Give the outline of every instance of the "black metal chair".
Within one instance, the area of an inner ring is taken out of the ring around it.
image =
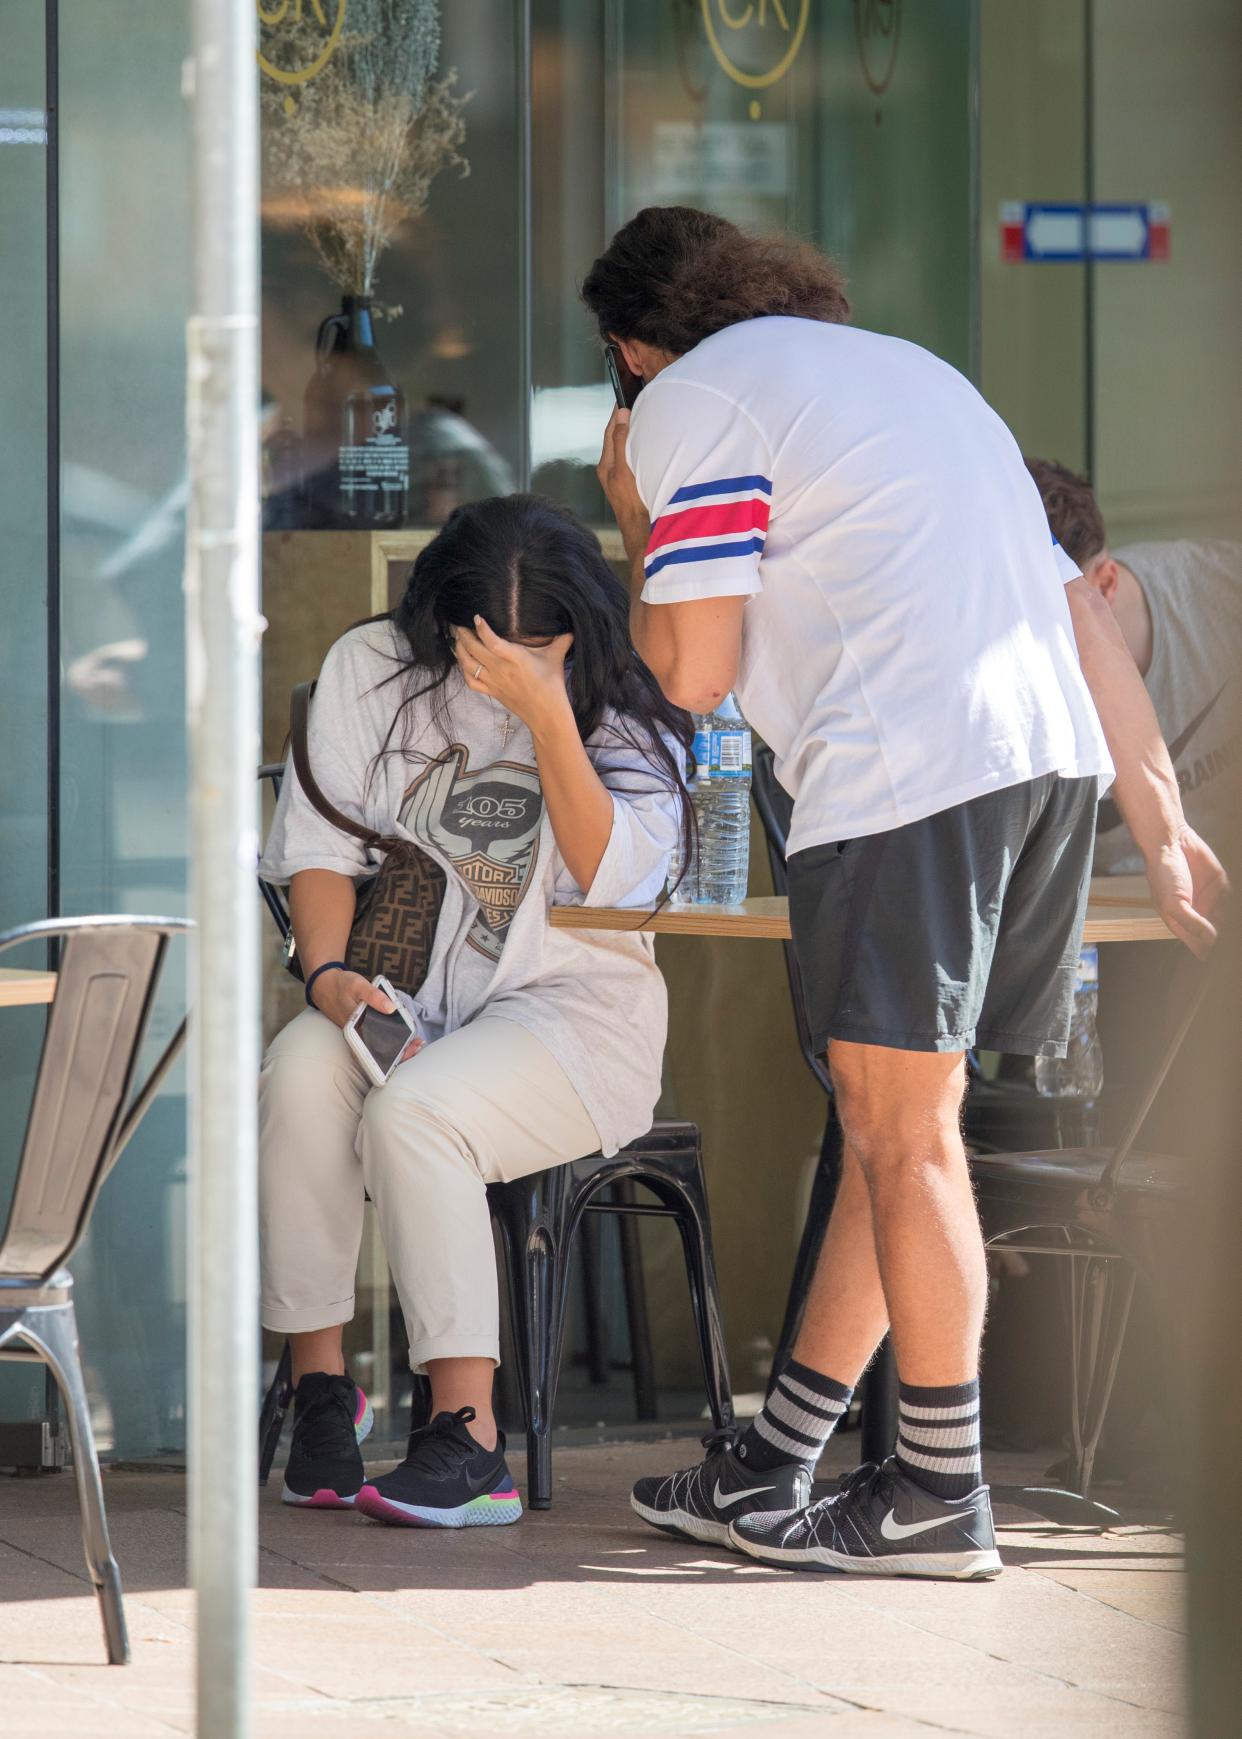
[[[184,1020],[135,1095],[140,1053],[170,937],[192,927],[184,919],[119,916],[50,920],[0,934],[0,952],[20,944],[59,942],[58,972],[7,1223],[0,1245],[0,1359],[39,1362],[52,1372],[64,1403],[72,1448],[86,1562],[99,1599],[110,1664],[123,1664],[130,1658],[119,1571],[112,1552],[80,1358],[71,1277],[65,1265],[84,1236],[99,1191],[159,1089],[185,1039]]]
[[[984,1239],[990,1249],[1059,1257],[1065,1264],[1071,1361],[1071,1491],[1027,1488],[1007,1494],[1057,1521],[1110,1523],[1116,1512],[1089,1501],[1095,1459],[1110,1400],[1138,1276],[1161,1283],[1161,1242],[1175,1235],[1184,1199],[1185,1166],[1171,1157],[1135,1154],[1135,1142],[1198,1010],[1207,985],[1207,973],[1187,956],[1179,970],[1191,979],[1158,1068],[1115,1150],[1084,1146],[1014,1152],[981,1150],[989,1143],[972,1139],[971,1099],[979,1089],[973,1078],[964,1115]],[[791,1346],[834,1197],[841,1157],[826,1135],[788,1302],[781,1348]],[[763,746],[755,754],[754,797],[764,828],[778,892],[786,892],[784,852],[791,802],[775,779],[771,751]],[[891,1452],[896,1439],[895,1370],[872,1364],[864,1392],[864,1460],[879,1460]],[[831,1091],[824,1060],[812,1057],[793,945],[785,945],[800,1044],[819,1081]],[[1012,1117],[1021,1093],[1011,1088],[1002,1097]]]
[[[1009,1153],[971,1152],[971,1168],[985,1241],[989,1249],[1058,1257],[1066,1283],[1070,1346],[1070,1442],[1068,1492],[1024,1488],[1015,1496],[1057,1521],[1115,1521],[1117,1512],[1090,1500],[1095,1461],[1112,1394],[1136,1287],[1141,1279],[1164,1301],[1166,1323],[1179,1306],[1169,1281],[1192,1271],[1194,1166],[1180,1157],[1136,1152],[1136,1142],[1174,1062],[1190,1032],[1210,984],[1209,971],[1185,953],[1173,971],[1170,1003],[1174,1012],[1159,1061],[1115,1149],[1084,1147]]]
[[[595,1227],[603,1217],[619,1218],[622,1263],[639,1418],[655,1418],[655,1389],[636,1223],[643,1217],[673,1218],[681,1234],[709,1406],[716,1427],[734,1423],[698,1127],[686,1122],[658,1122],[648,1134],[610,1157],[597,1154],[513,1182],[490,1185],[487,1198],[504,1253],[522,1413],[527,1435],[528,1503],[537,1510],[551,1503],[551,1428],[564,1343],[573,1250],[580,1231],[586,1274],[588,1349],[594,1375],[602,1368],[604,1343],[595,1274],[598,1258]],[[293,1392],[287,1345],[260,1409],[259,1479],[266,1484]],[[260,880],[262,895],[285,941],[291,924],[282,890]],[[411,1422],[422,1423],[426,1417],[427,1385],[416,1381]],[[258,773],[278,793],[283,766],[268,763]],[[642,1185],[655,1200],[637,1201],[634,1186]]]
[[[681,1234],[708,1401],[716,1427],[734,1423],[698,1128],[689,1122],[660,1122],[647,1135],[608,1158],[597,1154],[513,1182],[491,1186],[487,1195],[504,1247],[527,1438],[528,1496],[532,1508],[547,1508],[551,1500],[551,1428],[563,1347],[572,1247],[584,1215],[673,1218]],[[657,1199],[651,1203],[636,1202],[628,1185],[641,1184]]]

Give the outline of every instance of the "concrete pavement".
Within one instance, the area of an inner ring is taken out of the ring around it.
[[[689,1461],[698,1445],[682,1440],[559,1449],[554,1507],[513,1527],[447,1534],[387,1529],[345,1513],[304,1513],[280,1506],[278,1476],[261,1496],[259,1588],[254,1597],[258,1739],[352,1739],[373,1729],[440,1739],[486,1733],[591,1739],[596,1735],[732,1734],[753,1727],[757,1739],[925,1739],[934,1732],[990,1739],[1181,1739],[1182,1544],[1161,1526],[1133,1525],[1097,1535],[1033,1526],[1005,1528],[1000,1542],[1008,1571],[994,1584],[958,1585],[788,1574],[648,1531],[630,1514],[624,1497],[633,1478]],[[192,1732],[192,1599],[184,1584],[185,1484],[179,1473],[116,1471],[104,1476],[110,1520],[125,1583],[134,1664],[122,1670],[105,1666],[95,1599],[85,1580],[70,1476],[0,1482],[0,1733],[11,1739],[144,1739]],[[1038,1471],[994,1460],[989,1476],[1006,1482]],[[858,1442],[854,1435],[831,1446],[842,1467]]]

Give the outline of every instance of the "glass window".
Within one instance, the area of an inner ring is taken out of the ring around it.
[[[4,244],[0,249],[0,305],[4,306],[7,342],[0,378],[0,710],[0,813],[4,872],[0,879],[0,931],[46,916],[48,895],[47,538],[47,345],[46,214],[47,172],[43,0],[17,0],[4,11],[4,52],[0,59],[0,209],[4,215]],[[0,1008],[0,1221],[5,1217],[25,1127],[28,1099],[44,1025],[40,1010]],[[0,1418],[40,1411],[43,1379],[20,1366],[0,1369]],[[42,948],[5,952],[0,966],[45,966],[47,957]]]
[[[190,282],[189,112],[181,90],[181,67],[189,48],[187,12],[157,0],[60,0],[61,186],[61,885],[64,912],[184,912],[187,850],[183,561],[187,487],[184,430],[185,331]],[[180,1070],[165,1088],[99,1199],[89,1236],[73,1263],[87,1377],[97,1398],[101,1450],[128,1455],[181,1447],[184,1440],[185,1098]],[[150,1035],[149,1054],[165,1043],[184,1005],[183,949],[175,944]]]
[[[872,0],[827,8],[799,0],[681,0],[659,7],[617,0],[582,6],[574,0],[535,0],[533,58],[535,324],[532,456],[536,485],[559,496],[597,524],[609,523],[593,471],[613,397],[604,382],[598,340],[576,296],[581,275],[617,226],[647,204],[685,204],[712,210],[745,227],[794,230],[819,244],[845,266],[857,323],[921,342],[967,372],[973,372],[974,295],[973,176],[974,7],[969,0],[948,0],[931,10]]]
[[[520,397],[523,313],[519,291],[519,108],[516,9],[495,0],[460,0],[445,8],[429,0],[341,0],[339,33],[331,6],[298,17],[287,5],[261,9],[263,59],[263,354],[266,526],[274,530],[374,531],[438,525],[458,502],[512,489],[521,470],[524,427]]]

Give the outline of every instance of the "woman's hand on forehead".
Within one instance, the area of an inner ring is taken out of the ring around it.
[[[573,634],[563,634],[545,642],[520,642],[503,639],[479,616],[472,628],[460,627],[454,633],[454,653],[467,688],[492,698],[521,720],[536,737],[569,721],[573,725],[565,682],[565,661],[573,642]]]

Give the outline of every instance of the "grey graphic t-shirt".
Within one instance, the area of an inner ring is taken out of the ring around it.
[[[446,869],[446,891],[426,980],[414,998],[432,1037],[455,1030],[485,1012],[521,1023],[549,1048],[578,1092],[608,1153],[649,1129],[659,1090],[668,1009],[650,934],[558,929],[548,922],[552,904],[654,906],[663,889],[679,826],[678,806],[665,778],[629,740],[621,720],[609,717],[584,747],[613,802],[613,828],[592,887],[580,889],[562,860],[546,810],[533,743],[527,729],[487,697],[474,695],[454,673],[438,696],[413,699],[389,740],[395,712],[412,686],[395,661],[405,650],[387,621],[350,630],[325,658],[311,711],[307,749],[317,781],[337,809],[383,834],[413,839]],[[314,810],[289,766],[260,867],[265,878],[280,884],[306,868],[326,869],[360,882],[375,871],[376,859]]]
[[[1174,765],[1187,822],[1216,850],[1222,849],[1234,824],[1228,808],[1234,781],[1225,776],[1227,768],[1236,767],[1242,733],[1242,545],[1226,542],[1171,541],[1132,545],[1115,551],[1116,558],[1133,572],[1142,588],[1152,617],[1152,658],[1145,682]],[[1094,865],[1099,874],[1140,873],[1142,860],[1116,806],[1107,797],[1100,807]]]
[[[513,918],[529,883],[537,860],[543,801],[537,766],[506,759],[471,769],[468,747],[457,742],[425,768],[409,789],[399,817],[403,826],[419,844],[450,860],[478,903],[478,912],[466,939],[469,946],[493,965],[498,960]]]

